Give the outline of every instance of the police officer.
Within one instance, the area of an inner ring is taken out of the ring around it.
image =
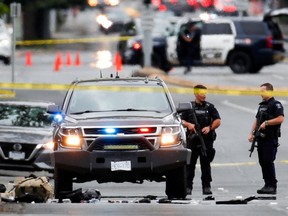
[[[213,148],[213,144],[216,137],[215,129],[219,127],[221,123],[220,115],[214,105],[206,101],[206,97],[207,89],[204,85],[196,85],[194,88],[195,101],[190,102],[192,103],[193,110],[186,112],[182,113],[182,123],[185,128],[187,128],[187,145],[192,151],[191,159],[190,163],[187,167],[187,195],[191,195],[193,187],[193,181],[195,174],[195,170],[197,161],[200,156],[202,188],[203,195],[207,195],[212,194],[211,188],[211,184],[212,179],[211,174],[211,168],[210,164],[213,160],[215,155],[215,149]],[[206,154],[203,154],[203,149],[201,149],[201,138],[202,136],[206,149]],[[191,112],[195,112],[196,116],[196,122],[191,116]],[[201,131],[197,132],[197,122]]]
[[[260,164],[265,185],[261,189],[257,190],[257,194],[276,194],[277,190],[277,182],[274,161],[276,157],[277,149],[279,145],[278,142],[278,137],[280,137],[280,130],[281,124],[284,120],[284,110],[281,102],[277,101],[272,95],[273,89],[273,85],[269,83],[265,83],[260,86],[261,96],[263,100],[259,105],[258,111],[256,115],[256,118],[252,125],[252,130],[248,138],[249,142],[253,142],[255,131],[259,127],[259,135],[257,139],[258,153],[258,159]]]
[[[177,53],[178,59],[181,65],[185,66],[184,74],[186,74],[190,72],[194,61],[196,60],[200,60],[200,48],[201,32],[200,28],[197,27],[195,23],[187,23],[186,25],[182,27],[179,33],[177,40]]]

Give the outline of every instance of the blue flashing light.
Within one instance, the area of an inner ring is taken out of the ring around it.
[[[63,115],[59,113],[55,115],[54,116],[54,121],[58,123],[62,122],[63,119]]]
[[[107,133],[112,134],[116,132],[117,131],[113,128],[106,128],[105,131]]]

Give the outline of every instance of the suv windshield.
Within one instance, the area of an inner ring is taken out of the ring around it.
[[[161,86],[153,87],[141,86],[134,87],[136,86],[123,87],[125,86],[92,86],[81,89],[75,89],[71,98],[68,110],[68,114],[80,114],[92,112],[126,111],[141,112],[149,112],[164,113],[166,114],[171,112],[171,108],[166,94],[164,90]]]

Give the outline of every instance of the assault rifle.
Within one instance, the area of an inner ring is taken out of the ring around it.
[[[192,123],[193,121],[195,125],[196,135],[197,137],[198,135],[201,145],[201,151],[202,155],[206,157],[207,155],[206,150],[207,150],[202,134],[201,128],[199,123],[198,122],[194,107],[193,106],[192,104],[192,113],[191,111],[192,119]]]
[[[252,140],[251,146],[249,150],[250,152],[249,156],[250,158],[255,148],[257,140],[258,140],[259,135],[260,131],[259,133],[260,126],[258,129],[254,131],[253,136],[254,134],[253,142]]]
[[[251,157],[252,153],[253,153],[254,149],[256,146],[256,142],[257,142],[259,137],[263,137],[264,138],[265,136],[266,135],[259,130],[261,129],[260,126],[263,121],[260,121],[262,120],[262,116],[261,114],[260,118],[259,122],[258,120],[256,126],[254,133],[253,132],[254,137],[253,141],[252,141],[250,149],[249,148],[250,153],[249,157]]]

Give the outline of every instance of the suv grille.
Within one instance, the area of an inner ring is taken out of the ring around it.
[[[84,128],[84,134],[91,135],[107,135],[106,128]],[[140,128],[117,128],[116,130],[118,134],[141,134],[139,133],[144,134],[139,131]],[[157,129],[156,127],[149,127],[149,133],[155,133]]]
[[[32,144],[26,144],[20,143],[22,147],[20,151],[25,153],[25,160],[27,160],[30,156],[37,146],[38,145]],[[13,145],[16,143],[11,143],[1,142],[0,145],[0,147],[3,153],[5,158],[8,159],[9,157],[9,152],[11,152],[16,151],[13,149]]]
[[[88,148],[94,140],[99,137],[110,137],[114,137],[118,134],[122,134],[130,138],[135,136],[135,139],[132,138],[129,142],[121,140],[116,138],[113,142],[109,141],[102,141],[96,144],[93,148],[93,150],[103,150],[107,151],[111,150],[111,151],[115,150],[119,151],[123,150],[127,151],[128,150],[144,150],[149,149],[143,140],[136,138],[137,137],[145,137],[153,146],[156,144],[156,140],[159,135],[157,132],[157,127],[125,127],[121,128],[114,128],[116,133],[107,133],[106,128],[83,128],[83,136],[85,140]]]

